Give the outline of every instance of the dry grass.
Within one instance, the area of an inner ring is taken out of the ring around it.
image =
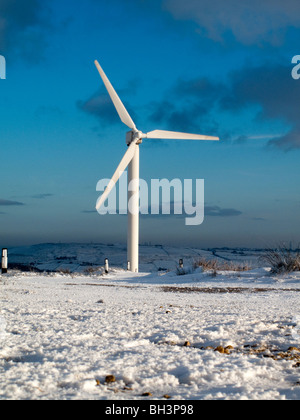
[[[211,271],[215,272],[220,271],[247,271],[251,270],[251,267],[247,264],[240,264],[230,261],[220,261],[215,259],[213,260],[207,260],[203,258],[201,258],[201,259],[194,262],[194,268],[202,267],[204,271]]]
[[[180,276],[181,275],[192,274],[197,268],[202,267],[203,271],[207,271],[211,273],[212,276],[216,276],[218,271],[233,271],[238,272],[251,270],[251,267],[247,264],[240,264],[229,261],[219,261],[215,259],[213,260],[207,260],[202,258],[193,262],[193,266],[183,267],[177,267],[176,274]]]
[[[99,267],[93,267],[91,266],[89,267],[84,270],[84,274],[89,275],[90,275],[94,274],[99,273],[100,269]],[[102,272],[101,273],[102,275]]]
[[[276,274],[280,274],[289,273],[297,271],[300,271],[300,250],[295,251],[288,247],[284,245],[280,245],[277,249],[271,249],[267,250],[265,254],[260,259],[271,267],[271,273]]]

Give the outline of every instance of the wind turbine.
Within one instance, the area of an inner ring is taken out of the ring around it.
[[[108,197],[111,191],[127,167],[128,167],[128,186],[131,186],[128,190],[128,203],[130,203],[130,208],[128,208],[128,230],[127,247],[128,269],[133,272],[138,272],[139,260],[139,147],[143,139],[164,139],[197,140],[219,140],[218,137],[157,130],[145,134],[137,129],[133,121],[101,67],[96,60],[95,64],[120,118],[122,122],[131,129],[126,135],[126,141],[128,148],[117,169],[107,186],[102,195],[97,202],[96,209],[98,210]]]

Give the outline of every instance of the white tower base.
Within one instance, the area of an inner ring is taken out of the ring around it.
[[[136,145],[136,150],[133,158],[128,167],[128,238],[127,249],[128,267],[130,271],[134,272],[138,272],[139,268],[139,145]]]

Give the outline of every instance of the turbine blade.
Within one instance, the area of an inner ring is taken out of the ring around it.
[[[96,66],[102,79],[105,86],[112,100],[122,122],[130,128],[136,131],[136,127],[134,123],[122,102],[121,101],[113,87],[99,64],[97,60],[96,59],[95,64]]]
[[[136,147],[138,147],[136,143],[137,141],[130,143],[130,145],[127,151],[123,157],[118,167],[106,188],[102,195],[97,202],[96,207],[97,211],[98,210],[108,197],[113,188],[127,167],[133,158],[136,151]]]
[[[160,130],[156,130],[146,134],[146,138],[153,139],[166,139],[193,140],[209,140],[218,141],[219,139],[220,138],[216,137],[201,135],[192,134],[176,132],[166,131]]]

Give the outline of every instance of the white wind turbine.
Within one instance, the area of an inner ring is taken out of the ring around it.
[[[130,186],[128,193],[128,203],[130,203],[130,208],[128,208],[128,227],[127,250],[128,265],[131,272],[138,272],[139,260],[139,146],[142,142],[142,139],[164,139],[197,140],[220,140],[216,137],[157,130],[145,134],[138,130],[130,116],[98,62],[94,61],[107,90],[122,122],[131,129],[126,135],[126,141],[128,148],[117,169],[102,195],[97,202],[96,209],[98,210],[105,201],[113,188],[127,167],[128,165],[128,186]]]

